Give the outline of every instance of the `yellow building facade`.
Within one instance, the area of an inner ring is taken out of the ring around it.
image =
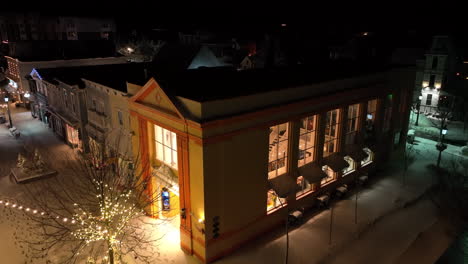
[[[408,125],[409,107],[415,71],[408,69],[388,70],[334,80],[318,81],[297,85],[253,81],[251,77],[243,78],[243,74],[234,72],[224,75],[203,68],[178,77],[185,81],[159,82],[157,77],[150,79],[129,101],[134,155],[140,157],[145,176],[152,180],[148,188],[161,194],[161,200],[150,209],[152,214],[157,217],[180,216],[181,247],[187,253],[195,256],[204,263],[209,263],[231,253],[248,241],[276,227],[284,221],[288,212],[301,208],[312,208],[320,195],[333,191],[344,184],[351,183],[364,174],[371,173],[395,151],[401,150],[404,144]],[[204,97],[199,95],[209,91],[210,85],[221,89],[240,89],[219,97],[219,91],[211,90],[216,96]],[[249,86],[264,85],[261,89],[255,90],[239,87],[243,84]],[[209,77],[217,78],[219,82],[210,84]]]

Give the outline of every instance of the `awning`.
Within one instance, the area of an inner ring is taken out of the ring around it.
[[[368,154],[362,149],[364,148],[357,145],[349,145],[351,146],[347,146],[347,148],[345,154],[349,156],[356,162],[360,162],[366,158],[367,158]]]
[[[327,174],[322,170],[320,166],[315,163],[310,163],[298,168],[299,172],[299,175],[303,176],[309,183],[316,183],[320,182],[323,178],[327,177]]]
[[[289,195],[297,192],[299,188],[294,178],[289,175],[290,174],[286,174],[274,178],[269,180],[269,184],[271,188],[272,189],[273,189],[280,198],[285,198]]]
[[[323,159],[323,163],[331,168],[334,172],[338,172],[341,171],[349,166],[348,162],[345,161],[344,158],[343,154],[339,153],[334,153],[330,155]]]

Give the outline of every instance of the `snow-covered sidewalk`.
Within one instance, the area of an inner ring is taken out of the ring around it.
[[[333,206],[332,241],[329,245],[330,215],[332,210],[326,210],[312,216],[304,223],[290,232],[289,239],[289,263],[392,263],[400,257],[420,234],[433,225],[438,219],[437,211],[430,201],[425,198],[425,194],[432,184],[432,175],[427,166],[436,162],[438,153],[435,147],[436,142],[416,139],[420,143],[415,145],[416,153],[416,159],[410,166],[404,178],[403,176],[402,161],[397,159],[388,163],[385,168],[377,178],[372,179],[373,183],[364,188],[358,195],[358,224],[354,223],[355,197],[352,193],[345,200],[337,201]],[[245,246],[232,255],[219,260],[215,263],[284,263],[286,245],[284,227],[279,229]]]

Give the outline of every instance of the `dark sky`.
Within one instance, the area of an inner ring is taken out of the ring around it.
[[[78,5],[72,5],[68,2],[48,3],[44,1],[37,6],[22,4],[19,0],[16,6],[10,1],[8,7],[3,11],[38,11],[45,14],[83,16],[113,17],[117,18],[120,24],[132,26],[145,26],[152,27],[160,25],[169,26],[180,26],[201,25],[220,30],[261,30],[270,28],[281,23],[286,23],[302,30],[321,31],[333,30],[338,31],[374,31],[378,30],[392,32],[412,30],[436,34],[453,31],[462,32],[466,31],[466,21],[462,21],[465,16],[460,16],[457,22],[456,7],[452,7],[452,12],[444,14],[441,9],[433,10],[415,9],[408,5],[399,5],[398,3],[376,2],[372,5],[352,3],[345,5],[339,2],[327,4],[315,1],[299,5],[291,1],[271,1],[263,3],[255,0],[245,1],[156,1],[133,1],[82,0]]]

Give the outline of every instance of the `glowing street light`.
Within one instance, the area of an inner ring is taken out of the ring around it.
[[[436,148],[439,152],[437,163],[437,168],[440,168],[441,153],[447,148],[447,144],[446,146],[443,142],[444,137],[447,133],[447,127],[444,125],[441,131],[441,135],[440,140],[436,146]]]

